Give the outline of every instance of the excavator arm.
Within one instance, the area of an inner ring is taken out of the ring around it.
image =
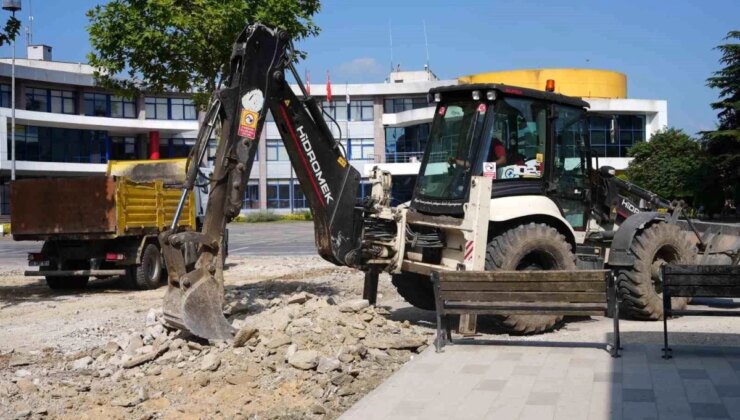
[[[315,239],[319,255],[337,265],[360,266],[363,211],[355,206],[360,179],[360,173],[351,166],[323,118],[321,110],[314,99],[307,94],[293,66],[294,55],[291,40],[285,31],[260,24],[251,24],[244,29],[234,44],[228,72],[224,79],[224,87],[214,93],[191,154],[186,183],[181,196],[182,204],[193,188],[217,121],[221,120],[221,132],[210,180],[210,192],[202,232],[178,231],[179,207],[170,228],[159,237],[168,274],[168,288],[164,302],[164,316],[169,325],[208,339],[229,339],[234,330],[222,315],[223,291],[222,241],[226,224],[240,213],[245,190],[257,150],[267,112],[271,112],[294,170],[309,204],[314,219]],[[196,244],[200,253],[194,264],[187,264],[184,249]],[[286,80],[286,71],[292,73],[303,95],[298,98]]]

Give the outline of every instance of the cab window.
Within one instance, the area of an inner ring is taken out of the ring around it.
[[[483,174],[497,180],[518,179],[522,178],[537,179],[542,178],[544,170],[546,139],[547,104],[538,100],[507,97],[496,101],[494,112],[494,121],[490,131],[484,138],[485,143],[484,147]]]

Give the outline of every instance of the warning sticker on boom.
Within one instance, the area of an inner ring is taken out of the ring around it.
[[[246,137],[253,140],[256,136],[256,128],[258,117],[258,113],[247,109],[243,109],[241,113],[239,126],[238,131],[238,136],[242,137]]]

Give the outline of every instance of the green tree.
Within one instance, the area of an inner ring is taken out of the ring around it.
[[[727,43],[716,47],[722,54],[720,62],[724,67],[714,73],[712,77],[707,79],[707,86],[712,88],[719,89],[719,100],[711,104],[712,108],[718,111],[718,121],[716,130],[701,132],[708,152],[712,159],[712,163],[719,177],[719,181],[724,190],[725,196],[734,198],[736,205],[740,204],[740,42],[740,31],[730,31],[726,37]]]
[[[626,174],[630,181],[667,199],[683,199],[695,205],[704,204],[702,192],[708,186],[711,173],[709,169],[707,157],[701,144],[679,129],[673,128],[667,128],[652,135],[649,141],[638,143],[628,151],[634,159],[629,163]]]
[[[221,70],[229,61],[232,44],[247,22],[261,22],[285,28],[296,40],[318,34],[319,28],[311,18],[320,9],[320,0],[113,0],[104,5],[99,5],[87,12],[90,23],[88,29],[93,52],[88,55],[89,62],[96,70],[95,77],[98,84],[112,89],[122,95],[131,97],[142,91],[159,93],[170,90],[182,92],[194,92],[195,103],[202,107],[216,87]]]
[[[0,46],[11,43],[17,36],[20,30],[21,22],[16,17],[11,15],[5,25],[0,32]]]

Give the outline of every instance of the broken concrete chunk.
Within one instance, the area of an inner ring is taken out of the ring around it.
[[[353,300],[345,302],[339,305],[340,312],[358,312],[368,307],[370,303],[364,299],[356,299],[358,300]]]
[[[407,349],[411,348],[415,349],[427,343],[425,337],[405,336],[392,336],[390,337],[369,337],[364,340],[364,345],[370,348],[383,349]]]
[[[248,327],[244,327],[239,330],[235,336],[233,343],[233,347],[237,348],[242,347],[253,337],[258,334],[258,329]]]
[[[341,366],[341,362],[337,358],[329,357],[320,357],[317,367],[317,372],[322,373],[327,373],[332,371],[339,370]]]
[[[314,368],[318,365],[319,353],[313,350],[298,350],[288,359],[288,363],[295,367],[299,369],[305,370],[309,370]]]
[[[210,353],[204,357],[201,363],[200,368],[201,371],[216,371],[219,367],[221,363],[221,360],[218,354],[214,353]]]

